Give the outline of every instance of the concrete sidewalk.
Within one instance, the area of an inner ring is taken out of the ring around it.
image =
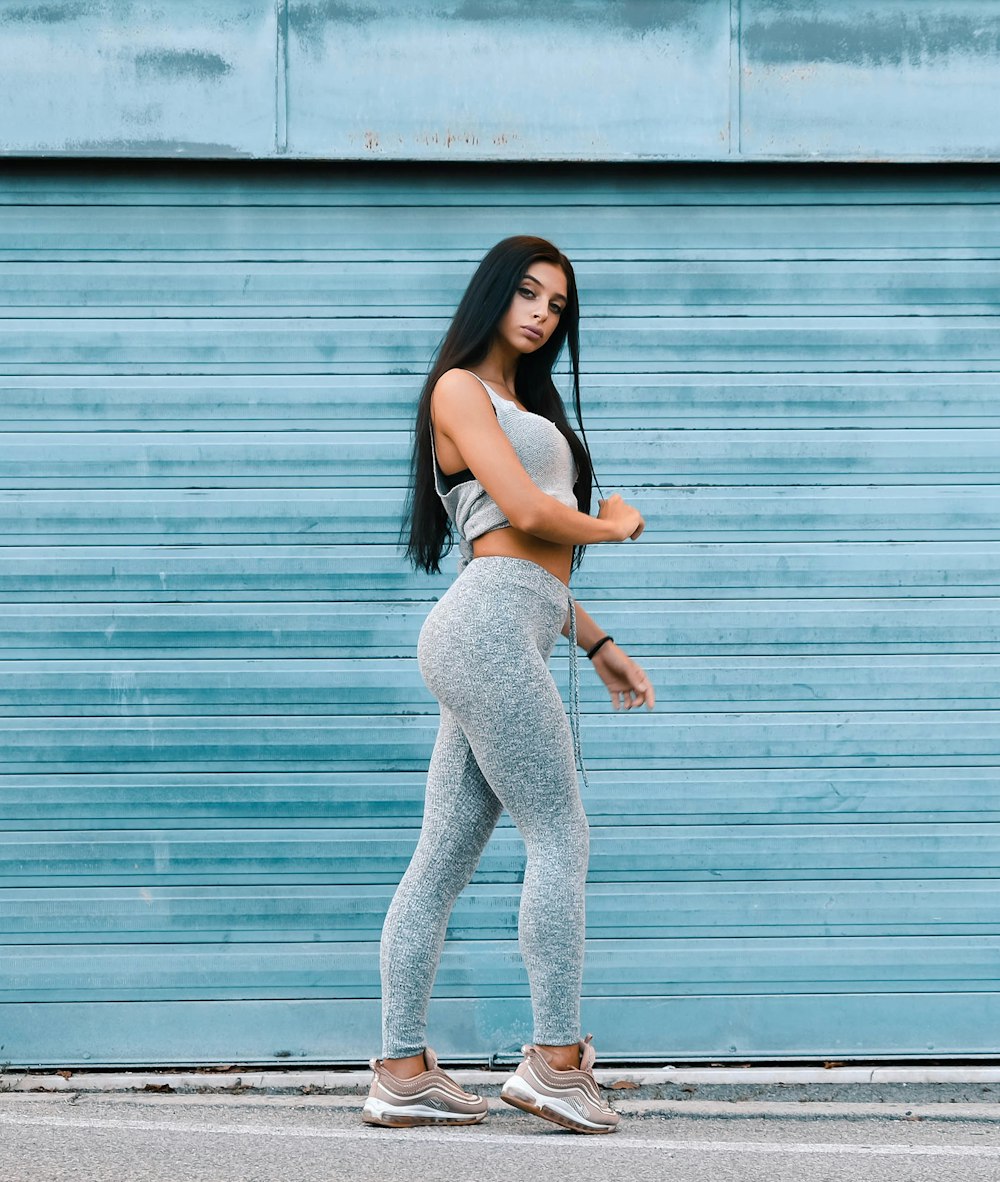
[[[996,1120],[1000,1113],[1000,1065],[954,1065],[795,1067],[775,1066],[758,1067],[596,1067],[595,1078],[618,1109],[639,1114],[713,1115],[761,1111],[792,1118],[797,1114],[820,1115],[819,1110],[843,1118],[871,1112],[874,1105],[887,1115],[921,1114],[928,1117]],[[372,1079],[370,1070],[306,1070],[243,1069],[211,1070],[139,1070],[7,1072],[0,1074],[0,1093],[209,1096],[341,1098],[343,1107],[360,1106]],[[462,1086],[495,1101],[510,1070],[457,1069],[449,1071]]]

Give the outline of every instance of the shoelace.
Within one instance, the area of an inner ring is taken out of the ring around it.
[[[583,759],[579,730],[580,726],[579,713],[579,677],[577,655],[576,611],[574,599],[571,594],[569,598],[570,618],[569,645],[570,649],[570,718],[574,749],[574,757],[588,793],[591,789]]]

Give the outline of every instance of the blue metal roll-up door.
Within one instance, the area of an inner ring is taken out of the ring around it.
[[[479,257],[507,233],[550,236],[575,261],[582,295],[585,424],[602,484],[640,505],[648,523],[639,543],[590,547],[574,594],[653,675],[657,711],[616,716],[596,675],[583,670],[583,750],[593,785],[584,1022],[606,1060],[974,1057],[1000,1043],[998,900],[998,424],[1000,180],[975,167],[273,167],[10,162],[0,185],[0,466],[2,663],[0,733],[0,1060],[15,1065],[361,1063],[379,1050],[378,940],[383,914],[415,843],[437,711],[414,663],[417,629],[454,574],[454,552],[439,579],[414,575],[397,548],[415,401],[432,352]],[[527,983],[515,942],[524,846],[505,817],[454,911],[432,1005],[430,1041],[446,1060],[512,1059],[531,1032]],[[551,667],[568,700],[567,648],[560,644]]]

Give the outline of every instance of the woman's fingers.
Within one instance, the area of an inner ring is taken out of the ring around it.
[[[647,675],[641,667],[630,662],[615,678],[605,678],[612,705],[616,711],[622,708],[628,710],[641,705],[646,705],[647,709],[652,710],[655,704],[655,692]]]
[[[635,695],[635,700],[631,705],[638,705],[645,704],[648,709],[652,709],[655,702],[655,694],[652,685],[643,673],[639,678],[631,692]]]
[[[646,683],[644,688],[632,687],[622,690],[611,690],[611,699],[613,707],[617,710],[621,708],[628,710],[644,704],[651,710],[655,702],[655,698],[652,686]]]

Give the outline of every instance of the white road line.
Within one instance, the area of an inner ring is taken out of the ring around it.
[[[445,1142],[466,1148],[471,1144],[531,1145],[535,1149],[543,1146],[560,1149],[579,1136],[570,1133],[524,1134],[491,1133],[470,1128],[436,1129],[432,1128],[383,1130],[367,1127],[352,1129],[326,1129],[292,1125],[274,1127],[240,1124],[209,1124],[183,1121],[117,1120],[85,1117],[25,1116],[0,1113],[0,1123],[12,1126],[123,1129],[284,1138],[351,1140],[382,1139],[386,1145],[403,1140]],[[881,1156],[975,1157],[1000,1158],[1000,1146],[863,1144],[807,1142],[789,1143],[753,1141],[698,1141],[635,1137],[616,1133],[589,1137],[588,1148],[624,1151],[635,1149],[680,1152],[750,1153],[784,1155],[791,1154]]]

